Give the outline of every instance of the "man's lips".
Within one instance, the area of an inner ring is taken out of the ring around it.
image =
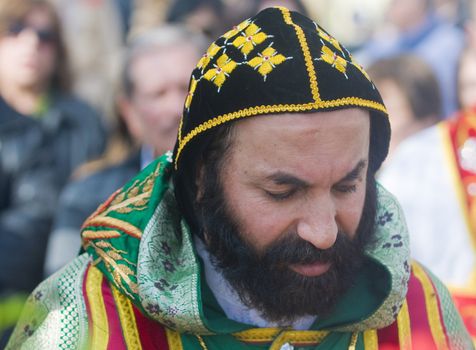
[[[290,265],[290,268],[297,273],[308,277],[316,277],[321,275],[328,271],[332,263],[328,262],[314,262],[316,263],[306,264],[296,264]]]

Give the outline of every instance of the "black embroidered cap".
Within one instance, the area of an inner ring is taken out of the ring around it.
[[[390,135],[390,128],[386,110],[379,93],[367,74],[342,45],[317,24],[305,16],[282,7],[266,9],[235,27],[213,42],[193,70],[173,156],[176,186],[193,180],[189,170],[199,156],[207,147],[218,126],[236,120],[259,115],[294,112],[301,113],[360,107],[371,111],[371,140],[370,163],[373,171],[379,168],[387,154]]]

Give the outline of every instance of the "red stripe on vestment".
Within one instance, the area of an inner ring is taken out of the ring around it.
[[[159,323],[145,316],[133,305],[133,309],[140,338],[143,349],[151,350],[155,349],[160,350],[169,350],[165,328]]]
[[[122,334],[122,329],[119,317],[114,299],[110,288],[106,279],[104,278],[102,282],[101,288],[108,321],[109,329],[109,335],[108,350],[127,350],[127,348]]]
[[[428,315],[423,287],[418,279],[414,275],[412,271],[408,286],[407,300],[409,312],[411,329],[411,333],[413,349],[417,350],[421,349],[429,350],[438,349],[434,341],[429,322]]]
[[[378,350],[400,350],[398,334],[398,327],[396,319],[392,324],[388,326],[377,331],[378,343]]]

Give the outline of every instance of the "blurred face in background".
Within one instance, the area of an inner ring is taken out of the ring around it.
[[[476,50],[469,50],[464,53],[461,58],[460,63],[458,74],[458,81],[459,101],[462,109],[470,108],[476,106]]]
[[[392,136],[390,143],[389,155],[392,154],[396,147],[408,134],[407,130],[412,127],[410,125],[416,121],[411,108],[410,103],[404,91],[393,81],[389,79],[384,79],[381,81],[377,81],[378,88],[387,108],[392,131]]]
[[[174,146],[185,99],[188,92],[188,86],[191,72],[199,58],[198,50],[191,44],[185,43],[158,49],[152,49],[137,56],[131,63],[130,73],[133,89],[131,96],[122,100],[121,109],[129,129],[134,138],[143,144],[153,147],[156,156],[162,154],[167,150],[171,150]]]
[[[428,5],[428,0],[392,0],[388,8],[387,13],[387,17],[389,22],[390,22],[401,31],[403,32],[412,30],[422,24],[426,16]]]
[[[47,88],[56,67],[57,55],[56,44],[57,34],[54,28],[54,20],[49,11],[45,8],[39,6],[34,8],[20,21],[16,21],[10,24],[3,35],[0,39],[0,81],[4,84],[9,84],[21,89],[40,90]]]

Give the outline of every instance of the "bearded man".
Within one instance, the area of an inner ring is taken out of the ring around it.
[[[85,223],[81,231],[86,252],[34,290],[9,345],[10,349],[24,348],[163,349],[472,349],[471,341],[445,287],[419,264],[409,261],[408,234],[400,208],[392,196],[375,183],[374,175],[387,154],[390,132],[386,111],[378,92],[366,74],[339,42],[309,19],[282,7],[267,9],[235,27],[213,43],[194,69],[174,152],[163,155],[108,199]]]

